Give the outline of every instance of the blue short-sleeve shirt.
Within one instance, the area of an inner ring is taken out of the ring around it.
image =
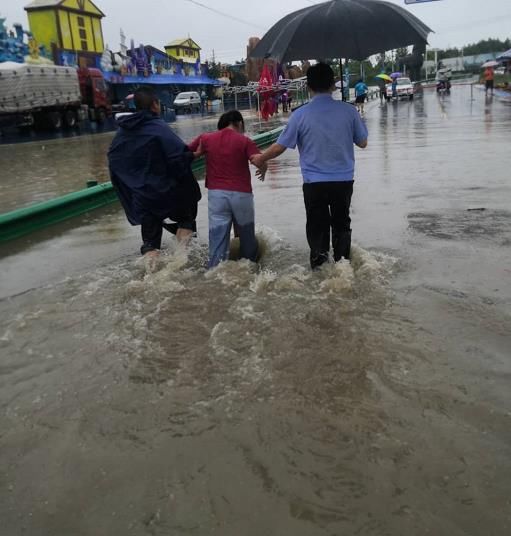
[[[366,140],[368,136],[368,131],[354,105],[334,100],[330,94],[318,94],[310,102],[293,112],[285,129],[276,142],[280,145],[292,149],[298,146],[302,175],[305,183],[320,182],[352,181],[354,177],[355,160],[354,155],[354,143],[360,143]]]
[[[355,92],[356,96],[361,96],[367,93],[368,91],[368,87],[365,83],[361,82],[358,82],[355,86]]]

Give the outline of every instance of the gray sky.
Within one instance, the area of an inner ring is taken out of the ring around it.
[[[132,36],[136,43],[150,44],[159,48],[171,40],[189,35],[202,46],[202,59],[209,59],[214,48],[217,60],[228,62],[245,57],[248,36],[262,36],[269,27],[285,14],[319,1],[310,0],[198,0],[203,4],[247,22],[239,22],[220,15],[197,5],[190,0],[95,0],[96,5],[106,14],[103,27],[106,42],[114,51],[119,49],[119,28],[123,28],[129,40]],[[430,45],[435,47],[460,46],[490,37],[503,38],[511,37],[511,0],[442,0],[429,3],[405,6],[433,29],[436,33],[430,36]],[[30,0],[0,0],[0,16],[6,17],[8,25],[18,21],[27,26],[27,18],[23,8]],[[389,0],[403,7],[405,0]]]

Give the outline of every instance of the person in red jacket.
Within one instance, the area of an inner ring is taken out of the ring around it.
[[[206,187],[208,191],[209,243],[209,260],[208,267],[212,268],[229,257],[230,238],[231,228],[233,224],[240,239],[240,257],[255,262],[258,256],[258,245],[255,233],[255,222],[254,205],[249,164],[253,156],[261,153],[254,141],[244,135],[244,121],[240,111],[233,110],[223,114],[220,118],[216,132],[202,134],[189,144],[189,149],[197,155],[204,155],[206,159]],[[263,181],[267,166],[264,164],[259,167],[257,174]]]
[[[492,96],[494,92],[494,72],[493,68],[489,67],[487,67],[484,72],[485,88],[485,93],[487,94],[489,89],[491,91]]]

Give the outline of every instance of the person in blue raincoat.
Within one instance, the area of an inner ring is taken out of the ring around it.
[[[141,254],[146,255],[157,255],[161,247],[163,228],[175,233],[179,241],[187,241],[196,230],[197,204],[201,197],[200,189],[191,169],[191,164],[195,156],[182,141],[160,117],[160,103],[151,88],[140,88],[133,94],[137,112],[123,115],[117,121],[119,130],[113,140],[108,155],[111,180],[130,223],[141,226],[142,241]],[[168,218],[176,223],[170,225],[163,221]]]

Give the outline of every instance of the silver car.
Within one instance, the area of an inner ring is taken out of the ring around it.
[[[199,93],[191,91],[189,92],[183,92],[178,94],[173,102],[173,106],[177,114],[179,110],[180,111],[191,113],[195,111],[198,112],[201,108],[201,99]]]

